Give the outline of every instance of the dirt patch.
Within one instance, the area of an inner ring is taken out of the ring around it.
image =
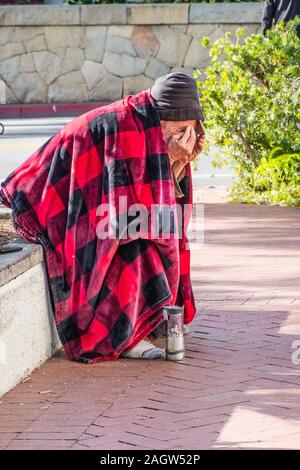
[[[19,236],[16,232],[10,219],[0,219],[0,246],[2,246],[18,238],[19,238]]]

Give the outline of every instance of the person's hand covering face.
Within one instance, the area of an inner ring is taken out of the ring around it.
[[[188,162],[192,160],[203,150],[205,139],[205,135],[201,129],[199,128],[200,124],[198,124],[196,130],[190,125],[187,126],[184,131],[176,132],[172,133],[169,137],[167,142],[168,150],[171,160],[175,161],[179,159],[185,158]]]
[[[205,141],[205,137],[204,130],[202,125],[197,123],[196,131],[191,124],[187,126],[184,131],[177,132],[170,135],[167,142],[169,155],[174,172],[176,177],[178,176],[183,168],[187,162],[192,161],[203,149]]]

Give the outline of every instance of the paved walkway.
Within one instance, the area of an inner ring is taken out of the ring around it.
[[[0,407],[0,448],[13,449],[217,449],[277,448],[300,449],[300,364],[293,364],[292,354],[299,358],[292,342],[297,341],[300,350],[300,209],[271,208],[239,205],[209,204],[205,206],[205,245],[201,251],[193,254],[193,280],[198,306],[198,314],[186,343],[186,359],[180,363],[120,360],[116,362],[88,366],[66,361],[62,353],[53,358],[3,398]]]

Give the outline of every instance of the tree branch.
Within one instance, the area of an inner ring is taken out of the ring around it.
[[[255,155],[255,154],[250,143],[241,130],[237,129],[236,130],[237,134],[240,138],[245,148],[248,158],[254,167],[256,168],[258,165]]]

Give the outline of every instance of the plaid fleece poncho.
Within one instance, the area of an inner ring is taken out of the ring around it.
[[[119,219],[118,198],[126,195],[128,206],[143,205],[150,209],[151,205],[192,204],[191,170],[189,163],[186,168],[186,175],[180,184],[185,196],[176,200],[166,144],[163,138],[159,119],[149,89],[104,107],[97,108],[74,119],[51,138],[10,175],[1,186],[0,195],[5,204],[12,208],[14,222],[19,235],[29,241],[43,245],[51,301],[58,333],[68,359],[90,363],[116,359],[123,350],[135,345],[163,321],[162,308],[165,304],[183,303],[185,308],[185,323],[190,323],[195,314],[194,299],[190,280],[190,255],[185,233],[180,240],[174,236],[179,227],[177,219],[169,239],[160,239],[148,231],[135,239],[124,239],[120,237],[99,239],[96,228],[104,216],[98,213],[103,204],[109,204],[115,211],[114,224],[118,230]],[[186,216],[182,223],[187,224]]]

